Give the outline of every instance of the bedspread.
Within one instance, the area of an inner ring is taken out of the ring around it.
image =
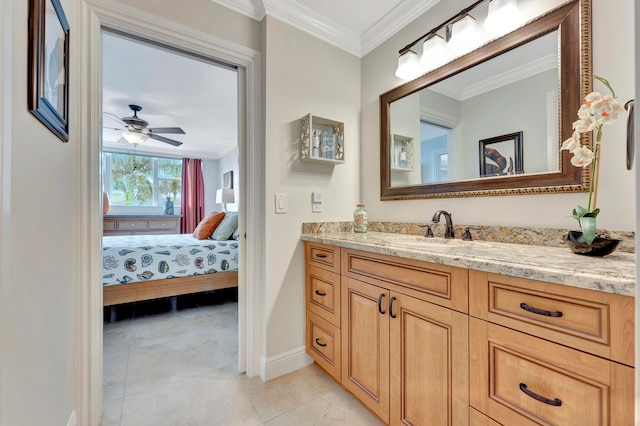
[[[238,241],[234,240],[223,241],[207,240],[198,240],[190,234],[172,234],[162,235],[103,236],[103,286],[125,284],[130,282],[155,280],[238,270]]]

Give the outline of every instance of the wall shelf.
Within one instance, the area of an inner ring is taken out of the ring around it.
[[[389,170],[399,172],[410,172],[414,170],[414,151],[413,138],[401,135],[393,134],[391,141],[391,166]]]
[[[340,164],[344,163],[344,123],[307,114],[301,120],[301,132],[300,155],[301,161],[329,164]]]

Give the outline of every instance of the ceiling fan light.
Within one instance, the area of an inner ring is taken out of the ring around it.
[[[517,0],[491,0],[489,4],[487,17],[484,22],[484,28],[491,34],[496,36],[505,34],[518,27],[522,22],[521,14],[517,4]]]
[[[452,53],[451,51],[442,37],[437,34],[423,42],[423,53],[420,59],[420,61],[428,71],[438,68],[448,62],[452,57]]]
[[[149,137],[147,134],[127,131],[122,133],[122,136],[131,144],[135,146],[142,143],[146,141]]]
[[[411,80],[416,78],[423,74],[425,70],[423,65],[421,64],[417,54],[410,49],[399,56],[398,62],[398,66],[395,73],[396,77],[406,80]]]

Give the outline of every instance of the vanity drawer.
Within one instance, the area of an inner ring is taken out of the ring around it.
[[[470,323],[470,335],[479,336],[471,340],[470,371],[481,370],[474,374],[487,377],[490,385],[481,388],[479,398],[471,396],[471,405],[500,423],[507,425],[615,425],[633,424],[633,369],[610,361],[493,324],[471,318]],[[477,389],[472,379],[470,384],[472,389]]]
[[[468,313],[468,270],[461,268],[392,256],[349,249],[342,249],[342,275],[395,291],[465,313]]]
[[[600,356],[633,366],[634,314],[634,299],[630,297],[560,285],[488,273],[473,271],[470,286],[470,315],[474,316]]]
[[[330,374],[336,381],[340,381],[341,352],[340,347],[341,337],[339,328],[321,318],[308,310],[307,311],[306,336],[307,340],[306,345],[306,351],[316,362],[320,366]]]
[[[340,275],[312,266],[306,265],[306,308],[310,311],[338,327],[340,327],[340,297],[341,293],[340,288]]]
[[[307,264],[336,273],[340,273],[340,247],[325,244],[309,242],[305,242],[305,259]]]
[[[148,229],[148,220],[144,219],[119,219],[118,222],[118,230],[126,231],[127,230],[135,231]]]

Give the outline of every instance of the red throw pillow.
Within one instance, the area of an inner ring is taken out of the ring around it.
[[[225,217],[225,212],[220,212],[212,211],[199,223],[193,233],[194,237],[201,240],[208,239]]]

